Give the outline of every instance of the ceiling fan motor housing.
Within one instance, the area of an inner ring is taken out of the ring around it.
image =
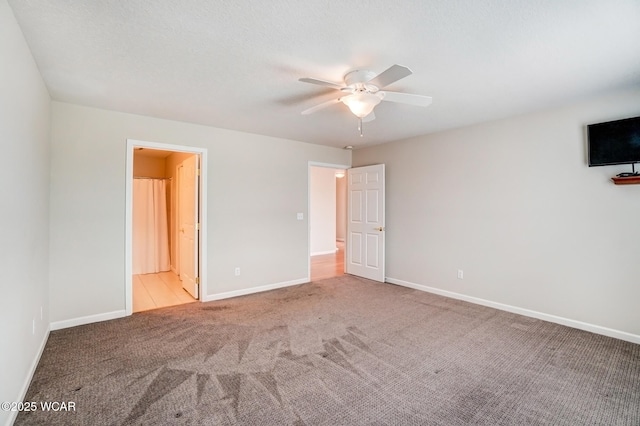
[[[344,75],[344,80],[346,85],[356,87],[373,79],[376,75],[375,73],[369,70],[354,70],[349,72]],[[369,85],[362,85],[368,90],[374,92],[378,90],[377,86]]]

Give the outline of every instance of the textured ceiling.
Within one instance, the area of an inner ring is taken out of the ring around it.
[[[54,100],[333,146],[375,144],[556,106],[608,90],[640,85],[640,1],[636,0],[402,0],[314,1],[284,0],[182,0],[56,0],[8,0]],[[364,138],[359,138],[356,119],[342,103],[303,117],[300,112],[314,105],[339,96],[341,92],[297,81],[302,76],[340,82],[344,73],[358,67],[380,72],[396,63],[410,67],[414,74],[391,85],[387,89],[433,96],[433,104],[426,108],[383,102],[375,108],[376,120],[364,124]]]

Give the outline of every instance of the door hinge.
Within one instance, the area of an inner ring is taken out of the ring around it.
[[[196,230],[200,230],[200,223],[196,223]]]
[[[196,170],[196,175],[199,176],[201,175],[201,170],[202,169],[198,168]]]
[[[198,277],[195,278],[195,283],[199,285],[200,283],[200,278]]]

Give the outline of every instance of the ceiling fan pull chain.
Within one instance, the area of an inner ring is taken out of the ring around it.
[[[358,120],[358,129],[360,133],[360,137],[363,137],[363,129],[362,118],[359,117]]]

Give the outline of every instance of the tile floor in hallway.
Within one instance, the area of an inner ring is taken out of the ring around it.
[[[178,276],[173,271],[151,274],[133,275],[133,312],[137,312],[197,301],[189,293],[182,288],[182,284]]]

